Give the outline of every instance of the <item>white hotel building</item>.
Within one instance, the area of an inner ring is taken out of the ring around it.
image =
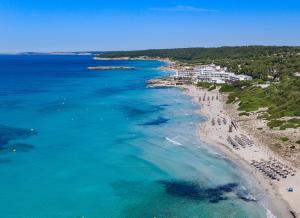
[[[192,70],[185,70],[177,71],[176,73],[176,77],[179,78],[191,78],[196,82],[207,82],[220,84],[224,83],[228,81],[236,81],[251,80],[252,78],[251,76],[243,75],[237,75],[233,73],[229,72],[226,72],[227,68],[222,68],[213,64],[209,65],[203,65],[197,66]]]

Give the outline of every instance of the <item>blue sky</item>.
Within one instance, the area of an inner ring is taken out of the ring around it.
[[[0,53],[7,52],[34,51],[67,51],[90,50],[128,50],[154,48],[194,47],[200,46],[247,45],[253,44],[268,45],[300,45],[300,0],[213,0],[150,0],[146,1],[142,0],[135,1],[131,0],[112,0],[108,1],[92,0],[0,0]]]

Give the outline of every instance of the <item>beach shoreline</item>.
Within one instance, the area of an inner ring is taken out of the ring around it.
[[[266,194],[266,205],[262,205],[278,218],[282,217],[286,218],[291,217],[299,217],[300,213],[300,195],[298,187],[300,186],[299,170],[297,168],[295,176],[289,176],[285,179],[280,179],[280,181],[274,181],[264,175],[253,166],[251,165],[251,161],[255,160],[259,161],[261,159],[267,160],[272,157],[284,161],[280,157],[265,146],[258,144],[260,143],[244,129],[238,126],[238,130],[233,130],[233,134],[228,134],[228,125],[223,125],[223,119],[227,120],[227,122],[234,119],[226,110],[225,104],[227,96],[221,93],[217,90],[213,90],[209,91],[205,89],[200,89],[193,85],[186,85],[182,86],[179,86],[185,94],[189,96],[200,106],[199,113],[207,117],[207,121],[199,124],[199,136],[201,140],[210,145],[215,147],[220,150],[231,160],[255,178],[258,183],[265,192]],[[244,134],[254,142],[254,146],[243,148],[238,150],[231,147],[227,141],[227,135]],[[213,95],[215,100],[207,101],[199,101],[204,95],[212,97]],[[215,124],[214,127],[211,123],[213,118],[216,119],[222,119],[222,125]],[[293,192],[288,192],[286,188],[292,186],[294,190]],[[215,99],[217,95],[219,99]]]
[[[153,80],[148,87],[176,87],[182,89],[184,93],[192,98],[194,102],[199,105],[199,113],[207,117],[207,121],[199,123],[199,129],[198,131],[200,140],[219,150],[224,154],[242,170],[246,172],[254,178],[264,191],[265,195],[265,204],[261,205],[267,209],[267,217],[287,218],[300,217],[300,183],[299,168],[292,167],[296,170],[295,176],[289,176],[284,179],[280,178],[280,181],[275,181],[269,178],[252,165],[251,166],[252,161],[269,160],[271,157],[288,165],[291,164],[275,153],[262,142],[258,140],[246,129],[242,127],[234,130],[232,134],[228,134],[228,125],[229,121],[234,121],[237,125],[237,118],[228,109],[225,102],[227,97],[225,94],[221,94],[217,89],[209,91],[205,89],[198,88],[194,85],[174,85],[171,81],[157,80]],[[239,150],[233,149],[226,139],[228,135],[234,136],[234,134],[240,135],[240,134],[244,135],[253,142],[253,146],[240,149]],[[97,60],[155,60],[167,63],[167,65],[160,68],[171,72],[177,71],[176,63],[168,59],[156,58],[147,58],[143,57],[135,58],[130,58],[124,57],[122,58],[97,58]],[[213,117],[217,120],[218,115],[220,117],[223,124],[224,117],[227,121],[227,125],[221,125],[215,124],[212,128],[211,121]],[[199,97],[203,97],[203,95],[214,96],[215,101],[199,101]],[[293,192],[288,192],[288,187],[293,187]],[[236,108],[231,108],[231,110],[236,110]],[[217,95],[219,98],[215,99]]]

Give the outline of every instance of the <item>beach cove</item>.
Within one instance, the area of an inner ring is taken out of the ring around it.
[[[267,196],[266,207],[270,209],[277,217],[290,217],[299,216],[299,207],[300,197],[298,188],[300,179],[298,170],[285,160],[280,157],[265,146],[255,136],[248,132],[246,128],[241,126],[239,122],[235,122],[240,119],[237,110],[234,106],[226,104],[227,96],[216,90],[201,89],[191,85],[181,87],[185,93],[193,98],[193,100],[199,104],[201,108],[198,113],[205,114],[208,118],[207,122],[200,124],[199,133],[199,137],[206,142],[221,149],[231,160],[235,161],[238,165],[251,173],[251,177],[255,178],[263,189],[268,193]],[[260,170],[252,163],[267,162],[273,163],[274,161],[279,162],[288,168],[291,168],[291,174],[284,178],[282,177],[278,177],[278,181],[270,178]],[[245,141],[251,142],[242,146],[237,143],[232,145],[230,141],[233,138],[238,141],[239,136]],[[235,127],[230,128],[231,121],[234,123]],[[293,187],[293,192],[288,191],[289,187]]]
[[[1,57],[0,67],[1,87],[0,93],[1,143],[0,166],[0,207],[2,215],[6,217],[139,217],[266,217],[269,211],[264,207],[267,201],[265,191],[247,171],[230,159],[227,155],[198,137],[199,123],[204,123],[208,118],[198,113],[199,105],[178,89],[151,89],[146,87],[148,79],[167,76],[170,72],[158,69],[166,63],[152,60],[93,60],[91,56],[57,56],[14,55]],[[88,71],[88,66],[123,66],[134,67],[133,71],[123,70]]]

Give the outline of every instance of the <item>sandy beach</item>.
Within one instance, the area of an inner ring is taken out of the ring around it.
[[[267,194],[265,207],[274,215],[279,218],[296,217],[300,217],[300,174],[298,169],[290,163],[276,154],[263,144],[259,138],[242,127],[226,106],[226,95],[219,94],[218,90],[207,91],[207,90],[198,88],[192,85],[181,86],[187,95],[190,95],[201,107],[199,112],[208,118],[207,122],[201,123],[199,129],[199,135],[201,139],[212,146],[216,146],[224,152],[228,157],[253,175]],[[279,165],[283,170],[287,169],[286,175],[277,175],[275,172],[272,179],[267,173],[262,171],[257,167],[263,167],[264,169],[269,166],[271,167]]]

